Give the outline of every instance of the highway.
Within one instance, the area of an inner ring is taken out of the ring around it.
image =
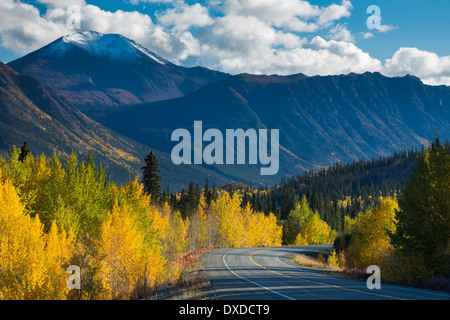
[[[293,255],[310,251],[332,248],[330,244],[311,246],[259,248],[241,248],[219,249],[207,252],[204,257],[204,267],[200,274],[209,280],[211,284],[208,289],[208,295],[214,299],[233,300],[371,300],[450,300],[449,293],[381,283],[381,289],[368,289],[365,281],[354,280],[339,276],[332,272],[314,269],[301,266],[292,261]]]

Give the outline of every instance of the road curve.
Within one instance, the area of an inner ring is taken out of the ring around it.
[[[381,289],[368,289],[365,282],[336,276],[332,272],[317,270],[300,266],[292,261],[293,255],[323,249],[329,249],[332,245],[318,245],[312,246],[257,248],[245,248],[219,249],[211,251],[205,254],[204,266],[201,274],[212,283],[207,292],[212,298],[228,300],[366,300],[382,299],[403,300],[450,300],[450,294],[444,292],[427,290],[381,283]]]

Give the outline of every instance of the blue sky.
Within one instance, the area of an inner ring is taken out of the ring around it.
[[[34,50],[72,31],[67,29],[68,7],[73,4],[80,9],[80,31],[92,29],[105,33],[119,33],[133,39],[172,62],[187,66],[200,65],[235,74],[243,72],[273,74],[288,74],[301,72],[309,75],[372,71],[378,71],[391,76],[410,73],[419,76],[425,83],[450,85],[450,0],[337,0],[333,1],[273,0],[215,0],[195,1],[179,0],[175,1],[159,0],[22,0],[1,0],[0,5],[0,61],[8,62]],[[366,11],[369,5],[376,5],[380,8],[382,29],[368,29],[366,22],[370,15]]]

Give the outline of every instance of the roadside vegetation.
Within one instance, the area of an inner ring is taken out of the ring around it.
[[[35,157],[25,144],[22,149],[14,148],[7,158],[0,157],[0,299],[204,299],[202,291],[209,284],[198,276],[204,251],[219,247],[247,247],[320,244],[334,243],[334,251],[319,255],[315,262],[309,257],[296,257],[298,262],[349,274],[362,274],[369,265],[381,266],[382,281],[449,290],[450,254],[449,236],[450,226],[450,158],[448,142],[442,145],[437,137],[431,147],[421,153],[414,170],[404,189],[387,196],[372,195],[373,204],[368,206],[366,199],[358,212],[346,214],[346,207],[356,198],[315,203],[313,194],[285,198],[293,205],[284,217],[266,210],[269,206],[258,207],[263,203],[260,191],[248,189],[233,191],[208,186],[208,181],[203,189],[193,183],[185,190],[175,194],[160,188],[157,159],[150,153],[146,160],[142,184],[136,179],[120,187],[109,180],[105,168],[90,156],[80,161],[75,152],[63,159],[54,153],[49,159],[44,155]],[[68,275],[66,271],[71,264],[81,268],[81,289],[69,290],[66,284]],[[283,208],[284,204],[271,204],[275,208]],[[322,213],[320,203],[329,208]]]
[[[316,258],[298,256],[294,258],[297,263],[308,266],[343,272],[346,276],[362,279],[367,279],[366,268],[371,265],[378,265],[381,269],[382,281],[393,283],[446,291],[450,291],[450,157],[448,142],[442,145],[437,137],[430,149],[426,150],[420,158],[405,188],[397,200],[390,197],[379,199],[379,205],[362,213],[358,214],[355,218],[345,217],[343,232],[335,239],[332,251],[326,254],[328,258],[324,258],[322,253],[318,253]]]
[[[7,159],[0,158],[0,299],[140,299],[148,297],[162,285],[188,282],[186,267],[193,256],[188,253],[199,249],[219,246],[224,247],[253,246],[281,246],[282,229],[275,216],[253,211],[249,206],[243,207],[237,195],[217,190],[208,205],[204,196],[200,194],[197,206],[189,215],[185,215],[165,202],[153,201],[152,197],[136,179],[122,186],[118,186],[107,179],[106,171],[101,164],[96,164],[92,156],[80,161],[74,152],[63,161],[56,153],[50,159],[44,155],[34,157],[25,144],[22,149],[14,148]],[[81,289],[69,290],[66,284],[68,276],[66,270],[71,264],[81,268]]]

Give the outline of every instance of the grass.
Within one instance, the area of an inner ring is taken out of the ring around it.
[[[178,258],[177,261],[181,269],[181,273],[179,278],[174,283],[166,284],[155,290],[149,299],[154,300],[206,300],[211,298],[205,294],[205,287],[209,286],[211,283],[199,275],[199,271],[203,268],[203,254],[208,251],[215,249],[214,247],[192,250]]]
[[[312,257],[308,255],[306,255],[298,254],[294,256],[293,261],[303,266],[306,266],[312,268],[324,270],[335,271],[339,271],[339,272],[343,271],[343,268],[341,268],[329,265],[321,252],[317,253],[317,258]]]

